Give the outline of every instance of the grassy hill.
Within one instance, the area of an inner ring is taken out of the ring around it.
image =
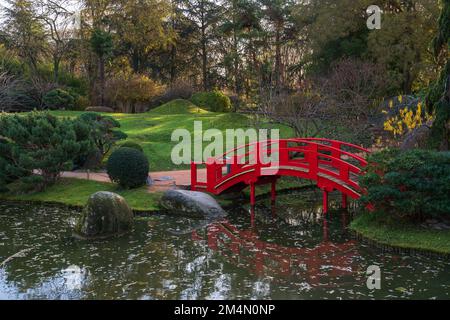
[[[189,166],[175,166],[171,160],[171,150],[179,142],[172,142],[171,139],[172,132],[177,129],[186,129],[193,134],[194,128],[194,121],[202,121],[204,131],[208,129],[219,129],[224,133],[226,129],[246,129],[255,127],[251,118],[245,115],[230,113],[215,113],[207,111],[197,107],[188,101],[179,99],[174,100],[148,112],[139,114],[106,114],[112,116],[120,122],[121,128],[128,136],[128,140],[139,143],[143,148],[150,162],[150,171],[156,171],[185,169]],[[265,124],[260,128],[279,128],[281,137],[290,137],[292,131],[288,127]],[[84,112],[75,111],[52,111],[52,114],[63,117],[76,117]]]
[[[187,100],[180,99],[176,99],[149,111],[153,114],[165,115],[182,114],[204,114],[210,112],[197,106],[191,102]]]

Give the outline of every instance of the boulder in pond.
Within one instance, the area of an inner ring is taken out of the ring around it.
[[[132,229],[133,225],[133,213],[131,209],[124,198],[117,194],[110,192],[103,191],[92,194],[89,198],[81,216],[76,226],[74,235],[79,238],[86,239],[102,239],[124,234]]]
[[[165,192],[162,197],[160,203],[163,208],[168,212],[181,215],[192,218],[213,219],[226,216],[226,213],[213,197],[207,194],[201,192],[182,190],[177,190],[173,189]]]

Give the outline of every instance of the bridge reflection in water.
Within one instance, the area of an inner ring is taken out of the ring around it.
[[[329,219],[324,218],[314,223],[322,223],[323,238],[321,242],[315,245],[298,247],[292,246],[285,246],[262,239],[254,225],[254,209],[252,209],[252,222],[250,228],[242,230],[226,220],[209,225],[202,236],[199,231],[192,231],[192,240],[197,241],[205,241],[208,247],[224,256],[228,262],[244,268],[258,276],[267,276],[301,277],[312,286],[327,286],[327,279],[349,276],[356,277],[360,270],[357,259],[359,255],[357,242],[353,240],[337,243],[330,241]],[[340,220],[344,231],[348,220],[348,213],[342,213]]]

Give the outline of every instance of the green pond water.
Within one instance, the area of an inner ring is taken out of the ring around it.
[[[374,299],[448,299],[450,291],[450,262],[435,258],[390,254],[364,245],[353,239],[345,229],[351,217],[348,213],[335,211],[325,220],[320,211],[320,195],[312,192],[279,197],[277,206],[261,201],[252,215],[248,207],[240,207],[230,210],[226,219],[205,225],[185,218],[159,215],[136,219],[134,232],[123,237],[106,241],[88,242],[70,240],[71,230],[79,214],[77,211],[51,206],[0,203],[0,288],[0,299]],[[371,265],[379,265],[381,272],[381,290],[368,290],[366,270]]]

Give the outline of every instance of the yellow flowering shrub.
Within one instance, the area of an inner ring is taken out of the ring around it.
[[[432,116],[426,112],[423,106],[422,102],[419,102],[415,111],[407,107],[400,109],[398,114],[387,119],[384,123],[384,130],[392,133],[395,137],[403,135],[411,131],[425,123],[431,120]],[[389,108],[392,109],[394,105],[392,99],[389,103]],[[397,100],[401,103],[403,99],[400,95]],[[384,110],[382,111],[384,114],[388,114],[388,111]]]

